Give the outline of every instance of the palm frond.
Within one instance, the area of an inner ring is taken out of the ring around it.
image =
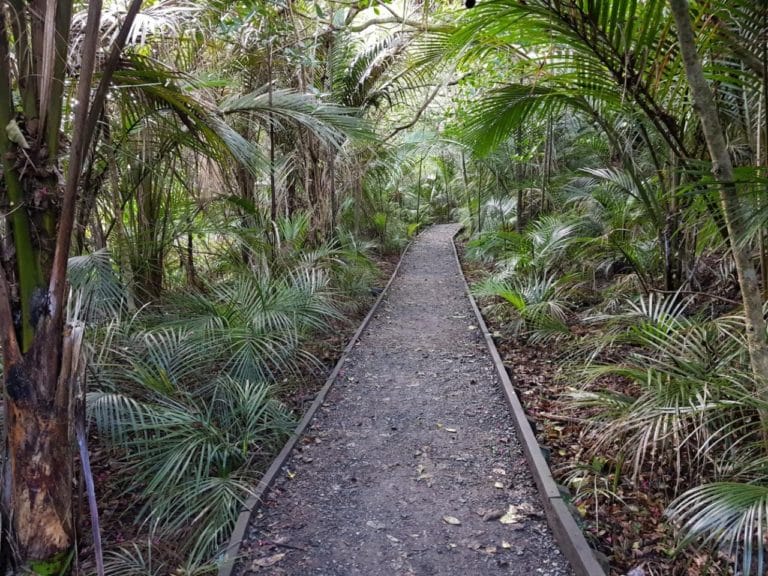
[[[73,295],[69,299],[70,304],[78,301],[80,305],[78,317],[82,320],[88,322],[97,322],[107,319],[119,317],[126,303],[126,292],[124,287],[117,276],[111,254],[106,250],[100,250],[90,254],[70,257],[68,264],[68,278]]]
[[[721,482],[698,486],[685,492],[672,503],[666,513],[675,522],[679,524],[684,537],[681,544],[686,545],[698,540],[704,544],[720,549],[733,558],[736,569],[745,575],[753,573],[752,568],[756,565],[757,575],[765,572],[765,536],[768,531],[768,486],[761,484],[749,484],[729,482]]]
[[[364,122],[356,114],[356,110],[322,102],[312,95],[299,93],[289,90],[273,90],[271,96],[262,89],[253,93],[228,99],[220,105],[219,109],[224,115],[246,112],[252,112],[259,115],[266,124],[271,121],[276,123],[291,122],[312,130],[322,140],[337,147],[342,144],[344,137],[369,138],[371,134]]]

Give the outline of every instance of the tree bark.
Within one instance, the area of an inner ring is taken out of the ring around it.
[[[747,248],[741,245],[739,238],[746,226],[745,208],[738,194],[738,188],[734,178],[733,167],[728,151],[713,95],[706,80],[698,53],[690,17],[690,9],[687,0],[669,0],[678,31],[679,44],[696,110],[700,118],[708,149],[713,165],[713,173],[720,186],[720,198],[729,235],[731,248],[737,271],[745,314],[746,337],[752,371],[758,383],[758,393],[762,399],[768,400],[768,337],[762,309],[763,302],[756,271],[751,261]],[[768,426],[768,414],[762,414],[763,427]]]
[[[5,366],[6,412],[8,435],[7,441],[8,457],[5,473],[4,504],[7,510],[11,510],[11,525],[17,556],[33,570],[44,563],[58,567],[67,567],[74,540],[72,521],[72,433],[71,424],[72,400],[69,374],[64,368],[61,331],[61,326],[50,323],[36,339],[31,350]]]

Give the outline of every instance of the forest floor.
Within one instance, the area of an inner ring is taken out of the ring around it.
[[[382,304],[347,360],[335,385],[258,511],[254,512],[236,574],[369,576],[504,574],[563,576],[572,574],[544,519],[542,507],[495,375],[493,364],[477,327],[451,247],[456,225],[436,226],[420,235],[404,258],[401,270]]]
[[[588,540],[604,563],[610,565],[610,576],[711,576],[729,574],[727,556],[707,553],[706,549],[686,548],[679,550],[675,532],[663,512],[674,495],[671,489],[675,482],[672,470],[648,462],[638,473],[637,478],[602,464],[602,460],[593,453],[595,438],[589,433],[591,410],[576,406],[567,398],[582,385],[568,367],[575,343],[573,339],[535,343],[509,333],[507,319],[500,317],[487,308],[483,314],[517,394],[535,430],[538,442],[549,455],[549,462],[555,480],[570,490],[574,512]],[[617,376],[604,376],[594,386],[629,395],[637,394],[631,383]],[[487,276],[487,266],[462,258],[462,266],[470,284]],[[599,338],[599,327],[581,324],[577,318],[571,318],[570,328],[576,337]],[[602,353],[600,360],[615,363],[627,350],[620,348]]]

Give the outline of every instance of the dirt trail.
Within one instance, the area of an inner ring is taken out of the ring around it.
[[[431,227],[414,242],[387,297],[348,360],[322,408],[266,498],[263,508],[254,513],[236,574],[354,576],[390,576],[571,575],[569,566],[553,539],[498,384],[494,369],[477,327],[450,247],[456,225]]]

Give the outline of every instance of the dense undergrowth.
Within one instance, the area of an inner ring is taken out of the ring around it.
[[[308,339],[320,339],[370,301],[370,289],[380,279],[369,246],[344,237],[308,249],[303,243],[308,230],[306,219],[279,225],[281,250],[275,254],[261,252],[257,246],[241,246],[226,275],[192,289],[169,291],[160,302],[130,311],[126,289],[111,272],[113,266],[104,252],[72,263],[74,300],[85,302],[90,321],[88,417],[92,427],[100,492],[106,498],[105,565],[108,574],[204,573],[214,569],[217,551],[227,542],[239,510],[258,480],[259,475],[293,430],[297,415],[289,405],[292,384],[323,375],[326,367],[309,352]]]
[[[731,557],[699,547],[683,549],[667,512],[675,496],[713,472],[716,446],[725,443],[718,435],[747,433],[737,422],[729,432],[707,424],[703,402],[707,402],[714,419],[716,410],[723,426],[732,415],[724,413],[726,406],[749,423],[755,409],[738,387],[706,391],[712,385],[698,380],[690,394],[653,384],[646,362],[669,364],[670,358],[661,354],[653,357],[654,343],[643,350],[644,330],[658,329],[649,316],[627,303],[636,320],[621,319],[624,328],[609,336],[612,346],[602,344],[607,332],[616,328],[609,319],[595,322],[587,311],[571,314],[562,327],[570,336],[554,338],[511,329],[521,318],[493,298],[480,296],[483,310],[524,407],[533,421],[538,439],[583,531],[611,574],[639,573],[664,575],[729,574]],[[464,267],[481,294],[487,287],[488,266],[468,258]],[[679,366],[689,366],[683,357],[673,360]],[[720,454],[720,464],[729,457]]]
[[[687,283],[675,290],[663,289],[663,263],[656,237],[645,226],[641,207],[622,195],[628,183],[617,170],[585,170],[600,177],[586,178],[568,169],[566,158],[560,185],[549,190],[549,200],[558,210],[540,209],[521,226],[513,202],[505,217],[494,201],[488,201],[483,231],[477,231],[476,220],[467,219],[466,259],[482,266],[473,286],[521,385],[522,399],[542,422],[542,442],[555,447],[553,462],[559,481],[570,489],[580,517],[587,519],[589,533],[619,575],[636,569],[648,574],[695,574],[762,573],[764,563],[762,536],[766,483],[763,414],[765,407],[750,363],[734,270],[723,250],[705,248],[692,265]],[[679,552],[693,542],[708,544],[714,552]]]

